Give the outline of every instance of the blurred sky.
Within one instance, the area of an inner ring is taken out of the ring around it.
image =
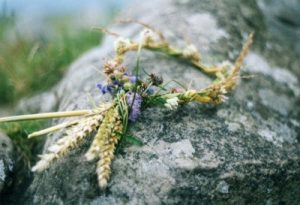
[[[0,0],[1,5],[5,5],[9,10],[13,10],[17,13],[23,14],[40,13],[46,15],[61,14],[65,14],[71,12],[76,12],[80,11],[86,7],[92,7],[97,8],[103,10],[114,8],[121,8],[129,0]]]
[[[116,13],[132,0],[0,0],[0,14],[4,12],[9,13],[13,12],[16,17],[15,29],[20,32],[21,32],[24,37],[32,38],[45,33],[50,36],[54,33],[48,20],[54,17],[58,17],[57,19],[67,19],[59,17],[66,17],[69,18],[68,23],[70,27],[75,29],[84,27],[87,28],[97,27],[106,25],[112,18],[112,15]]]

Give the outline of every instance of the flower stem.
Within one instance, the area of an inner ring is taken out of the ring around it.
[[[28,120],[37,120],[53,118],[72,117],[78,116],[87,115],[92,113],[92,110],[79,110],[77,111],[73,111],[59,112],[43,113],[35,114],[23,115],[6,117],[0,118],[0,123],[7,122],[23,121]]]

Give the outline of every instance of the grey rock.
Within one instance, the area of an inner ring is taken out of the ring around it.
[[[27,113],[32,113],[49,112],[53,111],[56,108],[58,100],[57,98],[54,90],[49,90],[51,91],[45,92],[40,94],[29,98],[25,98],[20,101],[17,106],[16,111],[16,112],[21,114],[26,112]]]
[[[296,50],[300,55],[300,0],[287,0],[283,1],[279,0],[257,0],[259,7],[263,12],[265,17],[265,21],[268,26],[270,33],[280,40],[284,43],[288,43],[289,44],[296,49]]]
[[[220,181],[218,185],[217,184],[217,189],[220,193],[227,194],[229,193],[229,187],[228,183],[227,183],[224,181]]]
[[[288,46],[280,44],[269,35],[264,25],[262,13],[253,1],[226,0],[222,1],[213,0],[155,1],[136,5],[122,14],[149,23],[167,34],[167,38],[177,45],[184,45],[181,35],[186,35],[200,50],[204,62],[211,64],[219,61],[236,58],[247,33],[254,30],[256,34],[255,44],[245,63],[243,75],[256,75],[251,78],[242,78],[235,92],[231,94],[229,101],[217,107],[192,104],[183,107],[174,112],[158,108],[152,108],[145,110],[137,123],[130,125],[130,132],[145,142],[143,147],[129,147],[117,155],[113,163],[111,180],[106,190],[99,190],[96,183],[95,162],[85,162],[84,155],[92,141],[92,136],[83,143],[80,147],[56,162],[48,170],[36,175],[24,195],[18,196],[19,203],[26,204],[300,204],[300,143],[299,70],[300,62],[297,55]],[[58,101],[59,110],[69,110],[93,107],[88,99],[89,93],[98,103],[109,99],[100,95],[94,85],[104,79],[94,68],[100,69],[106,58],[113,54],[113,37],[107,37],[102,45],[86,54],[73,64],[65,77],[53,90]],[[166,81],[176,79],[197,88],[207,85],[211,79],[184,63],[169,58],[162,54],[143,51],[141,57],[141,64],[147,72],[160,73]],[[137,39],[142,28],[137,25],[120,25],[110,28],[122,35]],[[127,67],[134,68],[135,54],[129,54],[126,60]],[[62,135],[59,133],[48,138],[45,149]]]
[[[289,103],[291,103],[286,95],[280,95],[271,90],[265,89],[260,89],[258,93],[261,98],[261,100],[262,104],[273,109],[275,111],[276,111],[285,116],[289,116],[288,115],[290,111],[291,110],[287,110],[292,107]]]
[[[1,202],[3,197],[4,199],[5,195],[3,193],[5,192],[5,188],[9,187],[9,186],[12,182],[11,176],[10,176],[12,173],[14,168],[13,149],[13,145],[9,137],[4,134],[5,133],[0,132],[0,200]]]

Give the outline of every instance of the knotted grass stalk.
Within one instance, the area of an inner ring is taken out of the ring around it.
[[[209,75],[214,75],[219,79],[223,79],[228,73],[227,66],[223,64],[211,66],[208,66],[202,63],[201,55],[197,47],[193,44],[189,44],[185,47],[181,49],[173,46],[170,42],[168,42],[162,33],[147,24],[134,20],[129,19],[125,20],[121,20],[120,23],[136,23],[140,24],[146,28],[141,32],[142,40],[138,43],[126,38],[120,37],[116,40],[115,45],[116,55],[114,61],[120,64],[123,63],[125,53],[129,51],[138,51],[139,47],[141,47],[152,51],[165,53],[170,56],[183,59],[190,63],[195,67],[201,71]],[[104,32],[109,32],[107,33],[112,34],[115,36],[119,36],[111,31],[104,30]],[[249,39],[250,37],[252,40],[253,34],[250,34]]]

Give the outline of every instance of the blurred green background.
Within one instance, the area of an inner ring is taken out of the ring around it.
[[[107,0],[99,1],[94,0],[80,1],[63,0],[58,2],[47,0],[42,1],[34,0],[0,0],[0,107],[5,105],[6,107],[15,105],[22,97],[32,95],[45,90],[49,88],[59,81],[70,64],[83,53],[89,49],[98,45],[101,41],[101,32],[91,29],[94,27],[105,26],[125,3],[120,0],[111,1]]]
[[[15,15],[5,12],[0,15],[0,25],[1,29],[0,34],[0,97],[0,104],[14,104],[21,98],[44,90],[55,84],[62,76],[68,65],[82,53],[90,48],[99,44],[101,37],[100,33],[86,29],[81,28],[74,32],[69,27],[67,19],[54,19],[49,20],[49,24],[54,28],[57,33],[56,37],[50,37],[46,35],[41,35],[33,39],[24,37],[21,32],[13,30],[16,20]],[[5,40],[7,30],[15,35],[13,40]]]

